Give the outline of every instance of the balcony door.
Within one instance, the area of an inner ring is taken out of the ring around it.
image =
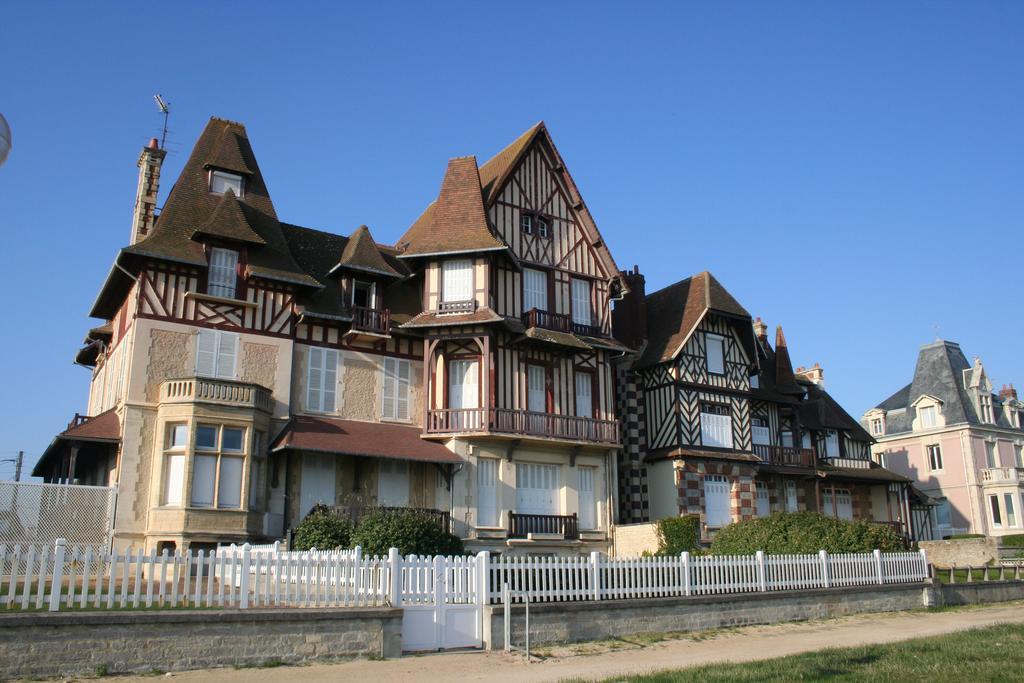
[[[554,465],[527,463],[518,463],[517,467],[516,512],[522,514],[553,515],[559,514],[560,466]]]
[[[544,311],[548,311],[548,277],[546,272],[534,269],[524,268],[523,273],[523,308],[524,312],[528,312],[533,309]]]
[[[480,413],[479,377],[479,360],[475,359],[454,359],[449,361],[448,378],[448,407],[451,411],[451,427],[456,430],[467,429],[478,429],[482,424]]]
[[[704,480],[706,525],[713,528],[723,527],[731,523],[732,519],[731,508],[731,487],[728,479],[721,475],[705,475]]]

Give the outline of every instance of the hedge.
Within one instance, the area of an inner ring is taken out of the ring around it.
[[[956,534],[944,536],[942,540],[959,540],[963,539],[984,538],[984,534],[972,534],[966,533],[964,534]]]
[[[351,522],[325,506],[319,505],[314,507],[311,511],[296,527],[292,546],[296,550],[308,550],[314,548],[322,550],[331,550],[350,547],[353,530]]]
[[[711,548],[711,554],[752,554],[759,550],[772,554],[807,554],[825,550],[831,553],[853,553],[870,552],[875,549],[885,552],[906,551],[906,545],[902,537],[888,525],[870,523],[866,520],[848,521],[826,516],[815,512],[795,512],[791,513],[776,513],[766,517],[749,520],[729,525],[716,533]]]
[[[1024,534],[1014,534],[1012,535],[1001,536],[1000,540],[1003,547],[1020,547],[1024,548]]]
[[[460,555],[464,553],[462,541],[442,527],[437,518],[424,514],[413,509],[388,509],[378,508],[364,516],[352,535],[352,544],[360,546],[366,556],[386,556],[392,546],[397,548],[402,555],[414,554],[419,555]]]
[[[684,552],[691,552],[698,549],[700,537],[700,520],[699,515],[687,515],[680,517],[674,517],[658,520],[656,524],[657,535],[659,544],[658,555],[678,555]]]

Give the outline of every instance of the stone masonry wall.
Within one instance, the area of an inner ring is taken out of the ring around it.
[[[111,674],[157,670],[174,671],[223,666],[253,666],[275,660],[294,664],[343,657],[400,657],[402,609],[376,608],[337,610],[287,609],[231,611],[106,612],[10,614],[0,614],[0,678],[96,675],[100,670]]]
[[[998,548],[996,539],[989,537],[936,541],[923,541],[919,544],[921,549],[925,550],[929,562],[938,567],[947,568],[954,565],[963,567],[968,566],[981,567],[998,558]]]

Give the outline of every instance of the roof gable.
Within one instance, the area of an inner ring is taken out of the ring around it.
[[[254,168],[255,164],[251,166],[246,160],[242,150],[243,144],[236,130],[228,126],[223,126],[204,167],[209,168],[216,168],[239,173],[245,175],[252,175],[256,172]]]
[[[228,189],[223,195],[210,217],[193,232],[193,239],[197,235],[205,235],[243,242],[258,244],[266,244],[265,240],[254,231],[245,215],[243,207],[232,190]]]
[[[335,269],[345,268],[394,277],[402,276],[386,261],[373,238],[367,226],[361,225],[348,239]]]

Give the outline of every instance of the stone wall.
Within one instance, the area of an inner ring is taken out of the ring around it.
[[[1024,599],[1024,581],[999,581],[947,584],[936,587],[936,605],[956,605],[981,604],[1019,600]]]
[[[253,666],[272,661],[299,663],[346,657],[400,657],[402,610],[390,608],[361,609],[278,609],[234,611],[166,611],[0,614],[0,678],[50,676],[74,676],[151,671],[174,671],[223,666]]]
[[[618,525],[613,528],[613,544],[614,555],[618,557],[635,557],[640,556],[646,551],[654,553],[658,550],[659,544],[657,532],[657,525],[653,523]]]
[[[998,544],[996,539],[989,537],[938,541],[923,541],[919,543],[920,548],[926,551],[928,561],[937,567],[946,568],[953,566],[965,567],[969,566],[980,567],[998,559]]]
[[[919,608],[926,604],[925,591],[931,591],[929,584],[917,584],[848,588],[700,597],[533,604],[530,608],[530,637],[532,645],[598,640],[647,633],[700,631],[721,628],[827,618],[860,613],[900,611]],[[483,630],[486,648],[499,649],[504,647],[504,607],[485,607]],[[511,638],[514,645],[521,645],[525,640],[525,607],[515,605],[511,610]]]

